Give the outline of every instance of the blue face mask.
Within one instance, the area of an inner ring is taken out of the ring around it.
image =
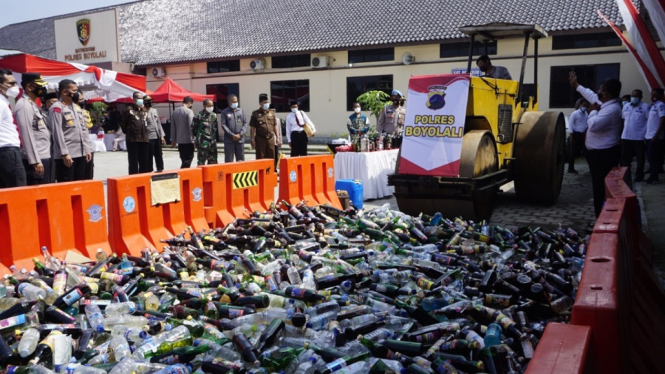
[[[143,101],[144,103],[143,99],[136,99],[135,102],[136,105],[140,107],[141,106],[143,106]]]
[[[580,111],[585,112],[587,111],[587,108],[585,107],[580,107]]]
[[[636,97],[631,97],[631,102],[634,106],[635,105],[639,104],[640,100],[640,98]]]
[[[262,106],[263,110],[269,110],[270,105],[269,103],[267,104],[263,104]]]
[[[233,109],[237,109],[238,107],[238,103],[231,103],[231,108]]]

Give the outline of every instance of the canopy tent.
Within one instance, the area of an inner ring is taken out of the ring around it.
[[[135,75],[108,70],[97,67],[74,63],[62,62],[43,58],[24,53],[0,57],[0,68],[10,69],[20,84],[22,74],[28,72],[38,72],[48,84],[49,89],[56,90],[60,81],[64,79],[70,79],[76,82],[87,99],[99,97],[108,102],[112,102],[122,98],[131,97],[134,91],[146,92],[146,82],[144,76]]]
[[[202,101],[205,99],[215,100],[215,95],[206,95],[194,93],[188,91],[168,77],[162,85],[161,85],[150,95],[154,103],[171,103],[182,102],[185,97],[188,96],[192,97],[194,101]]]

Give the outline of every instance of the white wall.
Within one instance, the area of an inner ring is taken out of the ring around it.
[[[316,125],[321,135],[342,134],[347,132],[345,122],[349,114],[346,110],[346,77],[393,74],[393,87],[406,94],[409,77],[417,75],[450,73],[453,68],[466,68],[466,58],[439,59],[439,44],[425,45],[403,46],[395,47],[395,61],[389,62],[355,64],[349,68],[347,51],[312,53],[311,57],[328,56],[333,59],[330,69],[297,68],[293,69],[269,69],[259,72],[252,71],[249,66],[251,59],[241,59],[241,72],[208,75],[205,62],[166,66],[166,75],[187,89],[199,93],[206,93],[206,84],[239,83],[239,104],[248,114],[258,107],[258,97],[260,93],[270,93],[270,82],[278,80],[310,79],[310,111],[308,115]],[[631,57],[623,47],[616,47],[552,51],[550,38],[540,40],[538,78],[540,89],[540,110],[548,110],[550,95],[550,67],[555,66],[619,63],[621,80],[627,93],[637,88],[647,91],[646,86]],[[522,38],[498,41],[498,54],[492,58],[495,65],[507,66],[514,79],[518,80],[523,46]],[[525,74],[525,83],[533,83],[533,59],[528,59]],[[403,53],[408,51],[416,57],[416,62],[407,66],[401,63]],[[162,79],[148,78],[148,89],[154,90],[162,83]],[[164,105],[158,107],[162,116],[168,116],[168,109]],[[195,102],[194,111],[201,110],[202,105]],[[270,57],[266,57],[266,66],[271,67]],[[278,113],[278,117],[285,118],[288,113]],[[572,109],[561,110],[568,115]],[[528,50],[533,54],[533,42]],[[567,81],[555,84],[569,85]]]

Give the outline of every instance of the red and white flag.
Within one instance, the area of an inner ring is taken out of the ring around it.
[[[665,0],[642,0],[642,3],[648,12],[651,18],[651,20],[660,38],[661,42],[665,42]]]
[[[608,24],[622,41],[632,56],[635,60],[639,68],[639,70],[648,86],[649,86],[650,90],[657,87],[661,87],[658,81],[654,75],[637,52],[633,45],[626,39],[621,30],[618,29],[615,24],[608,19],[600,10],[597,10],[598,15]]]
[[[617,0],[618,7],[629,35],[632,44],[644,63],[652,73],[658,82],[658,86],[662,88],[665,81],[665,61],[658,48],[646,25],[640,16],[636,8],[631,0]]]

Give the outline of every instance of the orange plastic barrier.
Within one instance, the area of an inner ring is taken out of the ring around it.
[[[280,165],[279,201],[285,200],[291,204],[296,204],[305,199],[310,206],[320,204],[328,204],[342,210],[342,206],[338,198],[335,190],[334,159],[332,155],[314,156],[282,158]]]
[[[558,374],[562,373],[571,374],[578,374],[594,372],[592,365],[594,361],[589,358],[593,353],[591,346],[592,336],[590,327],[585,326],[578,326],[566,324],[554,323],[547,324],[547,326],[542,337],[526,370],[526,374]]]
[[[267,159],[262,160],[249,161],[202,166],[204,207],[206,220],[213,227],[222,227],[237,218],[245,217],[246,210],[253,211],[267,211],[274,200],[277,183],[277,175],[274,169],[274,161]]]
[[[107,188],[109,216],[109,239],[112,249],[118,253],[126,253],[134,255],[140,255],[142,249],[146,247],[153,249],[161,248],[160,240],[179,234],[189,226],[198,231],[209,228],[204,215],[203,186],[201,169],[194,168],[175,171],[180,177],[181,201],[155,206],[151,206],[151,177],[159,174],[142,174],[116,178],[109,178],[107,182]]]
[[[71,250],[82,254],[94,260],[98,248],[102,248],[107,254],[111,253],[107,237],[106,208],[102,181],[85,181],[38,186],[3,189],[0,194],[0,262],[3,266],[0,272],[7,273],[9,267],[13,264],[19,268],[33,269],[32,257],[43,259],[40,248],[45,245],[54,256],[65,258],[66,252]]]

